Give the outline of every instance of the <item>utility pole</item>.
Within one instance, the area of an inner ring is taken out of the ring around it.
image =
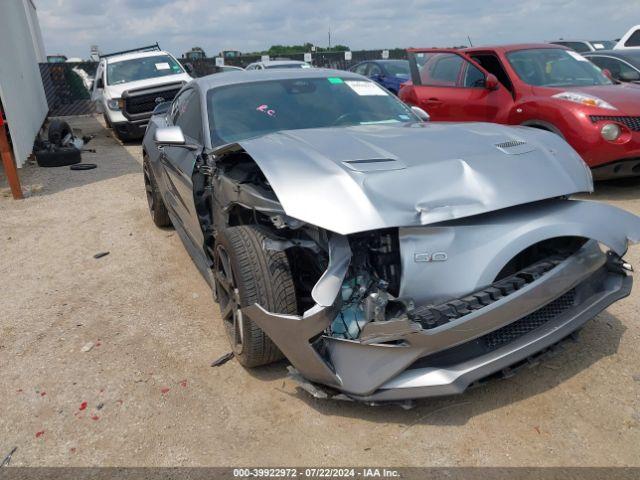
[[[329,23],[328,40],[328,44],[329,52],[331,49],[331,28]]]

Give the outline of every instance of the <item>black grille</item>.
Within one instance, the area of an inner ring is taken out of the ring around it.
[[[601,121],[607,121],[616,122],[624,125],[633,131],[640,131],[640,117],[624,116],[601,116],[591,115],[590,118],[593,123]]]
[[[521,319],[481,337],[487,349],[492,350],[509,343],[526,334],[538,328],[567,310],[574,306],[576,294],[575,289],[570,291],[543,307]]]
[[[125,111],[130,114],[151,113],[155,108],[157,104],[156,99],[160,97],[164,99],[164,101],[171,101],[179,91],[179,88],[169,90],[151,93],[150,94],[138,95],[125,98]]]
[[[438,305],[426,305],[418,307],[408,314],[411,320],[419,322],[424,329],[434,328],[464,316],[482,308],[511,294],[538,279],[564,261],[562,256],[551,257],[527,267],[515,274],[493,283],[488,287],[463,298],[452,300],[446,303]]]

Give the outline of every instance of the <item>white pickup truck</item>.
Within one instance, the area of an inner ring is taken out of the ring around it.
[[[118,138],[122,140],[130,140],[140,138],[144,135],[148,121],[156,105],[166,101],[171,101],[183,85],[192,79],[183,66],[169,53],[161,50],[157,44],[152,46],[101,56],[92,88],[92,99],[95,103],[98,112],[103,113],[107,126],[112,128]]]

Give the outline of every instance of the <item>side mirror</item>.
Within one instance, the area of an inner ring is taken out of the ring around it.
[[[183,65],[186,71],[189,75],[191,75],[193,74],[195,70],[193,64],[189,62],[188,62]]]
[[[499,82],[496,76],[492,74],[488,74],[485,80],[485,88],[489,90],[497,90],[499,86]]]
[[[96,88],[99,89],[104,89],[104,82],[102,77],[99,77],[96,81]]]
[[[183,133],[180,126],[159,127],[154,133],[154,140],[158,148],[165,147],[181,147],[190,150],[198,150],[202,147],[195,145],[187,144]]]
[[[621,72],[619,76],[619,80],[627,82],[633,82],[640,81],[640,72],[630,70],[626,70],[628,71]]]
[[[420,118],[423,122],[427,122],[430,121],[430,116],[426,111],[419,107],[415,106],[411,106],[411,108],[412,112]]]

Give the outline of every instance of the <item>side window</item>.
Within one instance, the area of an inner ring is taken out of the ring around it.
[[[509,77],[497,56],[490,54],[478,54],[471,57],[488,72],[496,76],[499,82],[509,90],[513,92],[513,87]]]
[[[626,47],[636,47],[640,46],[640,29],[636,29],[626,41],[625,44]]]
[[[609,70],[614,78],[619,80],[623,74],[632,75],[632,76],[637,73],[635,70],[625,63],[617,59],[609,57],[591,56],[587,58],[600,68]]]
[[[425,54],[429,57],[420,70],[420,79],[422,85],[435,86],[453,87],[457,86],[460,75],[460,71],[464,61],[461,56],[455,54],[445,53],[436,53],[434,54]]]
[[[170,108],[170,113],[171,123],[175,125],[181,110],[182,109],[187,98],[194,91],[190,89],[180,92],[174,99]]]
[[[366,73],[367,68],[369,64],[367,63],[360,63],[354,70],[354,72],[361,75],[365,75]]]
[[[184,134],[202,144],[202,127],[200,103],[199,95],[193,90],[189,90],[187,95],[182,97],[176,119],[174,120],[174,124],[181,127]]]
[[[367,75],[370,76],[379,75],[377,76],[382,76],[382,70],[379,65],[378,65],[374,63],[370,63]]]
[[[469,62],[465,61],[464,63],[465,67],[465,72],[463,80],[462,86],[469,88],[474,88],[478,87],[483,88],[485,84],[485,76],[483,72]]]

